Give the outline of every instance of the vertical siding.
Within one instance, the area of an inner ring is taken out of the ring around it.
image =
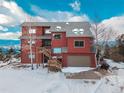
[[[26,39],[22,39],[21,42],[21,48],[22,46],[21,51],[21,62],[24,63],[30,63],[30,58],[29,60],[28,55],[30,52],[29,48],[30,49],[28,42],[30,40]],[[42,44],[42,40],[36,40],[38,39],[34,40],[35,42],[36,43],[32,45],[32,51],[35,55],[35,59],[32,61],[35,63],[41,63],[42,61],[42,54],[38,53],[36,56],[36,52],[39,52],[37,51],[36,51],[36,47],[40,47]],[[32,36],[41,36],[43,33],[43,27],[37,26],[35,27],[30,27],[36,29],[36,34],[32,34]],[[23,28],[22,26],[22,36],[30,36],[29,31],[28,33],[29,27],[24,26]]]
[[[86,37],[69,37],[67,41],[68,48],[68,52],[71,53],[89,53],[90,51],[91,46],[90,42],[90,38]],[[84,42],[84,47],[80,48],[75,48],[74,41],[77,40],[83,40]]]
[[[64,32],[60,32],[62,33],[58,32],[59,33],[55,32],[57,33],[53,32],[52,35],[52,48],[57,47],[66,47],[67,45],[66,33]],[[53,38],[53,34],[61,34],[61,39],[57,40]]]

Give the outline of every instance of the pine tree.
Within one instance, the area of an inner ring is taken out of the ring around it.
[[[12,48],[11,47],[8,51],[8,54],[12,54],[11,55],[15,54],[15,50]]]
[[[7,55],[6,53],[7,58],[11,58],[13,54],[14,55],[15,54],[15,50],[12,48],[10,48],[7,53]]]
[[[4,54],[2,48],[0,48],[0,61],[3,61],[4,57]]]

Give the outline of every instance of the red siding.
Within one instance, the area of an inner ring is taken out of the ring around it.
[[[91,45],[90,42],[90,38],[86,37],[69,37],[67,41],[68,47],[68,52],[71,53],[90,53],[90,49]],[[80,48],[75,48],[74,41],[77,40],[83,40],[84,42],[84,47]]]
[[[21,42],[21,48],[22,46],[21,53],[21,62],[24,63],[30,63],[30,58],[29,60],[28,55],[30,52],[29,48],[30,49],[28,42],[30,40],[26,39],[22,39]],[[34,40],[35,42],[36,43],[32,45],[32,50],[35,55],[35,59],[32,61],[35,63],[41,63],[42,61],[42,54],[41,54],[36,51],[36,48],[41,46],[42,44],[42,40],[36,40],[38,39]],[[38,26],[36,27],[31,27],[36,29],[36,34],[32,34],[32,36],[41,36],[43,33],[43,27]],[[22,36],[30,36],[28,30],[30,29],[27,27],[22,27]]]
[[[58,33],[56,32],[57,33],[53,32],[52,35],[52,48],[57,47],[66,47],[67,45],[66,33],[64,32],[59,33],[61,32]],[[54,40],[53,34],[61,34],[61,39],[57,39],[59,40],[55,39]]]
[[[62,59],[63,66],[67,66],[67,56],[70,55],[80,55],[84,56],[84,55],[88,56],[87,55],[91,57],[92,62],[91,63],[91,67],[95,67],[96,66],[95,59],[95,53],[91,53],[90,48],[91,50],[91,42],[89,37],[71,37],[67,38],[66,35],[66,33],[64,32],[52,32],[51,36],[52,34],[51,48],[60,47],[67,47],[68,51],[68,53],[57,54],[53,54],[53,56],[60,56],[64,57]],[[22,46],[21,53],[21,62],[24,63],[30,63],[30,59],[28,58],[28,54],[30,53],[28,41],[30,40],[22,39],[21,42],[21,48]],[[34,41],[36,42],[35,43],[32,48],[32,49],[35,54],[35,59],[32,61],[35,63],[42,63],[43,57],[42,59],[42,54],[38,52],[39,51],[35,48],[42,46],[42,40],[38,39]],[[50,27],[45,27],[38,26],[34,27],[31,27],[36,29],[36,34],[32,34],[36,36],[40,36],[44,35],[44,29],[45,29]],[[77,40],[84,40],[85,46],[82,48],[75,48],[74,45],[74,41]],[[28,29],[30,28],[26,27],[22,27],[22,36],[30,36],[28,32]],[[53,34],[56,34],[57,33],[61,34],[62,37],[60,38],[62,39],[56,40],[53,38]]]

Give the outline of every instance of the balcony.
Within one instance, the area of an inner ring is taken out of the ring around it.
[[[51,35],[43,35],[41,36],[21,36],[20,39],[31,39],[29,38],[36,39],[51,39],[52,38]]]

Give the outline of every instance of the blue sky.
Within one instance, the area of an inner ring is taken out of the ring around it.
[[[22,7],[25,11],[33,15],[37,15],[38,14],[34,14],[34,12],[30,10],[31,5],[35,5],[44,10],[55,11],[68,11],[73,13],[77,15],[85,14],[93,20],[94,20],[96,13],[99,17],[99,19],[100,21],[106,19],[110,18],[114,16],[116,16],[123,15],[124,11],[124,0],[76,0],[79,1],[81,3],[80,7],[80,11],[77,11],[73,10],[73,9],[70,5],[70,4],[75,2],[75,0],[17,0],[17,4]]]
[[[110,26],[119,33],[124,33],[124,22],[121,20],[124,20],[124,0],[0,0],[0,39],[16,39],[21,35],[20,28],[20,24],[24,22],[25,21],[29,21],[29,19],[30,17],[32,21],[66,21],[91,21],[89,22],[95,21],[97,20],[98,22],[103,23],[108,26],[109,25]]]

